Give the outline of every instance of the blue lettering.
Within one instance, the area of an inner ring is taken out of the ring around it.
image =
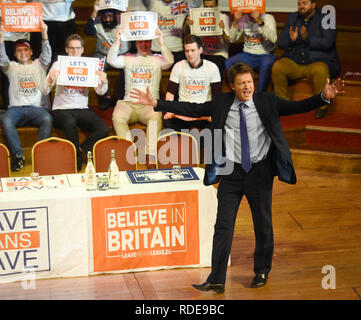
[[[34,218],[27,218],[26,216],[28,213],[33,214],[37,213],[36,212],[36,210],[29,210],[27,211],[23,211],[22,219],[23,223],[23,227],[24,229],[28,229],[37,228],[37,226],[35,225],[27,225],[27,221],[36,220],[36,218],[32,217]]]

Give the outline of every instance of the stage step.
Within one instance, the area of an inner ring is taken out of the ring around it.
[[[299,146],[291,149],[293,161],[296,169],[299,168],[330,172],[349,173],[361,173],[361,152],[357,153],[344,153],[348,151],[335,148],[304,145]]]
[[[285,134],[291,148],[294,163],[296,167],[315,170],[348,173],[361,173],[361,122],[359,122],[359,128],[347,128],[307,125],[303,127],[285,129]],[[350,118],[355,115],[349,115]]]

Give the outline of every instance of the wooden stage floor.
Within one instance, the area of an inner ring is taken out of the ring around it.
[[[294,300],[361,300],[361,175],[318,172],[302,169],[297,169],[298,182],[294,187],[275,180],[273,204],[273,219],[275,238],[275,248],[273,264],[267,286],[255,289],[250,288],[250,282],[253,276],[253,260],[254,238],[250,213],[245,198],[239,209],[232,251],[232,265],[228,270],[225,294],[202,293],[192,288],[191,284],[204,282],[209,272],[209,268],[197,268],[162,270],[157,271],[121,274],[110,274],[85,277],[37,280],[33,283],[34,288],[24,289],[21,282],[0,284],[0,300],[61,300],[106,299],[137,300]],[[324,289],[322,285],[323,278],[329,276],[330,272],[322,273],[323,266],[333,266],[335,271],[335,289]]]

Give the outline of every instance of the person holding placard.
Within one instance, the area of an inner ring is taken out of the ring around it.
[[[40,90],[40,86],[46,76],[46,72],[51,62],[51,48],[49,44],[47,32],[47,25],[43,22],[41,23],[42,45],[42,50],[39,58],[33,61],[32,58],[33,53],[29,41],[25,39],[19,39],[14,44],[14,55],[18,62],[10,61],[5,51],[3,25],[0,26],[0,65],[2,70],[7,76],[9,80],[9,106],[1,120],[2,128],[8,144],[12,158],[11,167],[11,171],[19,171],[25,165],[25,157],[16,128],[28,125],[39,128],[38,140],[42,140],[50,137],[52,129],[52,117],[46,109],[49,107],[49,96],[43,97]]]
[[[85,26],[85,34],[95,36],[96,40],[96,47],[92,57],[102,58],[107,56],[109,50],[115,39],[115,34],[118,26],[117,15],[118,11],[114,9],[103,9],[99,10],[99,0],[95,0],[92,13]],[[115,96],[111,97],[109,93],[99,97],[99,109],[104,110],[115,105],[117,100],[122,99],[124,95],[124,73],[121,68],[119,77],[116,85]],[[130,42],[126,41],[121,41],[119,50],[119,54],[126,54],[130,49]],[[105,60],[104,71],[106,72],[112,68]]]
[[[158,135],[162,127],[162,113],[154,112],[152,107],[145,105],[134,105],[130,96],[130,91],[136,88],[144,89],[149,87],[155,97],[159,97],[159,91],[162,71],[170,68],[174,62],[173,54],[164,43],[162,33],[158,28],[156,31],[157,40],[161,51],[161,55],[151,53],[151,48],[152,40],[140,40],[136,41],[137,54],[118,55],[122,32],[122,27],[119,27],[116,34],[116,39],[109,51],[108,56],[108,63],[114,67],[124,69],[125,75],[125,95],[124,100],[118,100],[112,116],[114,129],[118,136],[130,140],[132,139],[128,123],[133,123],[140,122],[147,125],[146,138],[146,156],[149,167],[155,167],[156,142]]]
[[[10,60],[15,60],[14,51],[15,51],[14,44],[17,40],[24,39],[30,40],[30,32],[4,32],[4,41],[6,53]],[[2,98],[3,105],[0,108],[1,109],[8,109],[9,101],[9,82],[7,76],[2,72],[4,71],[0,70],[0,79]],[[21,3],[26,3],[26,0],[19,0],[16,2]]]
[[[48,25],[48,29],[49,39],[52,50],[52,62],[56,60],[58,55],[65,54],[64,49],[65,41],[69,35],[76,33],[77,29],[75,18],[75,13],[72,4],[75,0],[38,0],[32,2],[42,2],[42,17],[44,22]],[[38,33],[31,33],[31,42],[33,47],[35,48],[39,47],[39,42]]]
[[[184,38],[184,51],[187,59],[178,62],[173,66],[169,80],[166,96],[166,100],[173,101],[176,96],[178,96],[178,101],[184,101],[201,103],[212,100],[215,96],[221,92],[221,77],[217,65],[210,61],[201,58],[202,48],[202,40],[198,37],[193,35],[189,35]],[[164,128],[169,128],[179,132],[183,129],[190,129],[195,127],[200,129],[211,128],[211,117],[194,118],[182,116],[167,112],[164,116],[164,120],[163,124]]]
[[[109,132],[109,127],[94,111],[89,108],[88,103],[89,87],[56,85],[55,94],[52,109],[52,113],[54,121],[54,127],[62,129],[65,133],[67,139],[73,143],[76,149],[77,155],[77,165],[78,171],[81,171],[83,159],[85,160],[88,151],[92,151],[94,144],[99,140],[107,136]],[[65,44],[65,50],[70,57],[81,57],[84,51],[84,41],[79,35],[75,34],[68,37]],[[59,63],[57,60],[51,68],[41,88],[43,94],[48,94],[55,83],[59,75]],[[98,86],[94,88],[95,92],[99,95],[104,95],[108,89],[108,83],[106,74],[102,71],[95,71],[99,77]],[[90,133],[82,143],[83,144],[79,145],[78,127],[83,130]]]
[[[266,91],[271,78],[272,66],[276,59],[274,55],[275,46],[277,39],[277,33],[276,22],[273,16],[269,14],[261,14],[257,11],[252,11],[245,15],[242,11],[234,12],[234,20],[233,20],[229,38],[230,42],[236,42],[243,34],[244,38],[244,43],[243,52],[236,54],[225,61],[226,71],[233,65],[240,62],[248,65],[258,72],[257,93]]]
[[[225,67],[225,61],[228,57],[229,29],[230,21],[228,15],[220,12],[220,16],[219,27],[224,30],[222,35],[216,35],[200,36],[202,41],[202,45],[203,51],[201,57],[215,63],[218,67],[222,79]],[[203,8],[218,8],[218,0],[203,0]],[[190,28],[189,26],[194,24],[194,21],[188,16],[184,27],[184,35],[190,34]]]
[[[158,25],[163,34],[164,42],[174,55],[174,62],[177,62],[186,58],[185,57],[183,50],[182,36],[183,28],[188,8],[195,7],[199,7],[201,0],[188,0],[188,7],[182,6],[181,1],[177,0],[142,0],[145,7],[150,11],[157,12],[158,14]],[[160,53],[161,49],[157,41],[153,40],[151,48],[153,52]]]
[[[314,94],[318,93],[322,91],[327,79],[336,77],[340,72],[341,68],[336,46],[336,42],[337,32],[336,28],[323,28],[323,19],[327,20],[327,15],[323,13],[316,6],[316,0],[298,0],[298,11],[290,14],[280,35],[278,43],[279,48],[285,50],[283,56],[274,64],[272,72],[272,79],[275,93],[285,99],[290,99],[288,91],[288,81],[306,78],[312,83]],[[317,119],[325,117],[327,106],[326,104],[315,111],[314,117]]]

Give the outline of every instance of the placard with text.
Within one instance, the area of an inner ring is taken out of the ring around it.
[[[134,12],[127,12],[121,14],[122,35],[122,41],[150,40],[157,38],[156,34],[156,30],[158,26],[158,14],[155,12],[138,11]]]
[[[229,4],[230,12],[233,13],[239,11],[241,11],[245,13],[248,13],[252,11],[257,11],[261,13],[265,13],[266,4],[266,0],[229,0]]]
[[[3,27],[5,32],[37,32],[41,31],[40,25],[41,21],[42,13],[42,4],[34,2],[32,3],[1,3],[1,19]]]
[[[93,258],[94,272],[115,271],[166,266],[181,266],[196,265],[200,263],[199,236],[198,191],[179,191],[171,192],[112,196],[91,198],[93,249]]]
[[[58,56],[59,66],[59,75],[57,79],[57,84],[60,85],[70,86],[89,87],[97,87],[98,85],[99,79],[96,73],[99,68],[99,59],[97,58],[84,57],[64,56]]]
[[[198,36],[206,36],[223,35],[223,29],[219,27],[220,13],[219,9],[215,8],[199,8],[195,9],[190,9],[190,17],[193,21],[193,23],[190,27],[191,29],[191,33]]]
[[[99,10],[109,9],[113,9],[121,11],[126,11],[128,7],[128,0],[100,0],[99,3]]]

